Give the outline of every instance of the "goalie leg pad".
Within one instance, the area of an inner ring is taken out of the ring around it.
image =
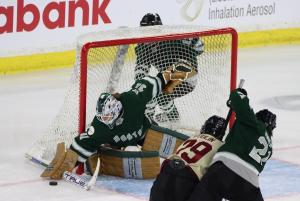
[[[157,151],[159,152],[159,156],[163,158],[168,158],[171,154],[175,153],[176,149],[187,139],[188,139],[188,136],[168,129],[162,127],[156,126],[153,125],[151,129],[149,129],[146,133],[144,144],[143,143],[142,150],[145,151]]]
[[[77,153],[70,149],[68,149],[66,153],[66,154],[65,158],[63,162],[56,171],[51,174],[50,177],[52,179],[58,180],[62,179],[63,174],[65,171],[72,172],[72,171],[74,168],[78,159],[78,157]]]
[[[66,153],[65,150],[65,144],[63,141],[62,143],[58,143],[57,146],[56,152],[55,156],[51,162],[48,166],[40,176],[46,178],[46,177],[50,177],[61,165],[65,158]]]
[[[101,154],[96,154],[92,156],[87,160],[90,171],[94,174],[97,157],[101,157],[100,174],[111,175],[131,179],[154,179],[159,172],[160,168],[160,159],[157,152],[137,151],[127,151],[112,149],[108,149],[106,150],[102,150]]]

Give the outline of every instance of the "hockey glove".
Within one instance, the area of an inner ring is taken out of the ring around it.
[[[167,84],[165,88],[164,87],[164,92],[168,93],[172,93],[174,89],[174,88],[180,84],[188,78],[193,76],[198,72],[196,72],[194,67],[188,62],[184,60],[180,60],[180,61],[175,64],[174,64],[167,69],[167,70],[162,73],[164,79]]]
[[[239,94],[239,96],[244,97],[242,96],[247,96],[247,91],[243,88],[239,88],[235,89],[232,93],[236,93],[235,92]],[[231,107],[231,100],[229,100],[231,99],[227,100],[226,104],[230,109]]]
[[[231,107],[231,100],[229,100],[231,99],[227,100],[226,104],[230,109]]]
[[[243,88],[237,88],[236,91],[241,95],[247,96],[247,91]]]

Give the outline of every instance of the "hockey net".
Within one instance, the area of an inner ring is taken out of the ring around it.
[[[210,116],[215,114],[226,117],[228,109],[226,103],[230,90],[236,87],[237,41],[237,34],[235,30],[230,28],[216,29],[210,29],[197,26],[160,26],[133,28],[121,28],[114,30],[87,34],[78,38],[76,61],[71,79],[64,102],[58,114],[42,137],[35,142],[27,153],[27,156],[33,157],[46,162],[51,160],[55,153],[56,143],[64,141],[68,146],[72,141],[75,136],[85,131],[85,128],[92,120],[95,114],[96,102],[101,92],[122,92],[129,89],[134,82],[135,78],[135,68],[137,61],[135,50],[137,44],[145,43],[164,42],[165,46],[163,51],[169,51],[168,57],[179,55],[186,57],[193,56],[186,53],[183,49],[176,47],[172,41],[196,38],[202,41],[204,45],[204,52],[196,57],[197,60],[198,70],[195,87],[191,92],[187,92],[185,86],[177,90],[184,95],[174,99],[174,104],[177,110],[177,115],[172,120],[172,115],[168,115],[165,121],[158,122],[159,125],[190,135],[197,133],[206,119]],[[167,112],[160,107],[158,103],[165,106],[168,100],[164,100],[164,95],[160,99],[150,102],[150,105],[156,104],[153,115],[163,117]],[[152,64],[149,74],[155,76],[158,71]],[[151,59],[151,54],[143,56],[144,59]],[[165,58],[159,57],[162,66]],[[176,51],[176,55],[171,53]],[[174,61],[179,58],[173,58]]]

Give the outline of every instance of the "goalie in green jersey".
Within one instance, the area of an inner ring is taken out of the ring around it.
[[[260,110],[259,112],[255,113],[249,105],[249,101],[246,90],[239,88],[231,92],[228,104],[236,114],[236,119],[234,124],[225,140],[225,144],[219,148],[213,159],[212,164],[195,188],[188,201],[198,201],[202,200],[209,201],[215,201],[224,198],[233,201],[262,201],[264,200],[259,187],[259,175],[263,170],[266,163],[272,154],[272,142],[273,130],[276,126],[276,115],[266,109]]]
[[[102,145],[108,145],[115,148],[120,148],[144,143],[143,142],[146,130],[151,126],[151,121],[145,115],[146,104],[154,97],[158,95],[163,89],[175,87],[177,83],[181,82],[195,74],[193,69],[184,63],[179,62],[160,73],[158,73],[156,77],[147,76],[142,79],[136,81],[128,91],[118,94],[102,93],[99,97],[96,108],[96,114],[90,125],[85,132],[74,138],[73,142],[68,150],[65,152],[63,147],[57,150],[63,150],[62,153],[56,153],[56,155],[51,163],[51,168],[46,169],[41,176],[44,177],[49,177],[52,179],[61,179],[64,171],[72,171],[78,162],[84,163],[90,156],[97,152],[97,149]]]

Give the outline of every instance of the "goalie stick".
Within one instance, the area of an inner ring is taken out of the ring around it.
[[[63,175],[64,180],[68,182],[72,183],[88,191],[95,185],[97,177],[99,172],[100,166],[100,161],[98,157],[98,159],[96,169],[92,177],[89,181],[87,181],[79,176],[71,172],[67,171],[64,172]],[[39,165],[43,165],[42,166],[47,168],[48,166],[48,164],[47,163],[32,156],[28,154],[25,154],[25,157],[29,159],[32,162]]]
[[[100,167],[100,160],[98,156],[96,168],[94,173],[92,177],[88,183],[88,189],[86,190],[90,190],[96,183],[97,177],[99,173]]]

